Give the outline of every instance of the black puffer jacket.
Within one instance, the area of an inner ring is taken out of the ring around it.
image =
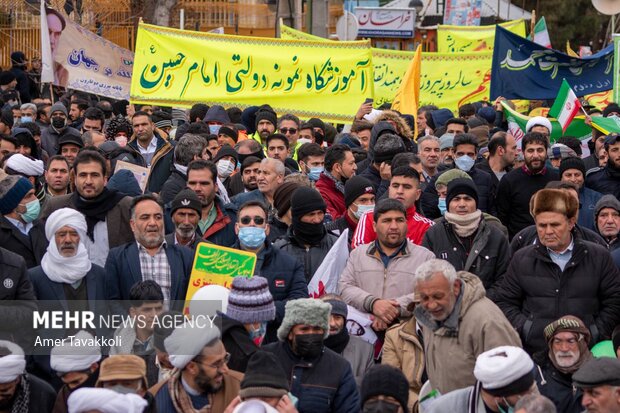
[[[574,240],[574,246],[571,258],[563,271],[551,259],[546,247],[541,244],[527,246],[514,254],[498,292],[496,302],[519,333],[526,350],[531,354],[546,348],[543,333],[544,328],[550,323],[565,315],[573,315],[579,317],[590,329],[593,344],[609,337],[614,328],[620,321],[620,271],[614,264],[608,251],[599,245],[581,240]]]
[[[304,266],[304,271],[306,282],[309,282],[327,254],[338,238],[334,235],[327,232],[318,245],[307,248],[299,243],[293,235],[290,227],[285,237],[281,238],[274,243],[274,247],[282,250],[301,261]]]
[[[446,260],[452,264],[457,271],[467,271],[479,276],[487,292],[487,297],[494,301],[499,284],[505,273],[510,260],[510,247],[506,237],[497,227],[490,225],[483,219],[470,245],[464,245],[454,231],[453,226],[444,217],[435,225],[429,228],[423,238],[422,245],[434,253],[437,258]]]
[[[478,209],[484,212],[495,215],[495,209],[494,202],[496,189],[493,183],[491,176],[486,172],[476,167],[472,167],[468,174],[472,179],[476,186],[478,194]],[[425,217],[431,219],[436,219],[442,216],[438,206],[438,194],[435,187],[436,182],[440,174],[434,176],[432,180],[427,185],[421,196],[421,203],[422,211]]]

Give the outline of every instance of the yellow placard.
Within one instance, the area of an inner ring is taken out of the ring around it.
[[[464,26],[438,25],[437,32],[437,41],[438,53],[486,52],[493,51],[495,33],[495,25],[483,26]],[[520,36],[525,37],[526,33],[525,23],[524,19],[520,19],[498,24],[502,27]]]
[[[473,53],[422,53],[419,105],[434,104],[443,108],[448,108],[456,113],[461,104],[489,98],[490,76],[492,61],[492,52]],[[390,49],[371,48],[372,54],[374,77],[374,105],[377,107],[384,103],[393,101],[398,91],[404,76],[416,52],[389,50]],[[301,32],[280,24],[281,37],[288,39],[303,39],[323,41],[329,43],[348,43],[346,42],[334,42]]]
[[[144,24],[139,24],[131,88],[131,101],[134,103],[189,107],[196,103],[217,104],[242,108],[268,103],[278,114],[291,113],[303,118],[316,117],[333,122],[350,122],[364,99],[373,97],[372,61],[369,41],[347,42],[321,42],[301,40],[290,40],[224,35],[180,30]]]

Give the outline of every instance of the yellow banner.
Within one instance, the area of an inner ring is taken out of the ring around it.
[[[224,35],[180,30],[144,24],[139,24],[131,88],[131,103],[189,107],[196,103],[217,104],[242,108],[268,103],[278,114],[291,113],[303,118],[316,117],[332,122],[350,122],[364,99],[373,97],[372,64],[369,41],[345,42],[324,42],[274,39]]]
[[[492,52],[476,53],[422,53],[422,58],[420,82],[420,96],[419,105],[434,104],[443,108],[448,108],[457,113],[458,107],[462,104],[489,98],[490,74],[492,62]],[[393,101],[411,61],[414,57],[415,52],[372,48],[374,90],[374,105],[377,107],[384,103]],[[330,43],[348,43],[346,42],[332,42],[322,38],[304,33],[280,24],[281,37],[287,39],[299,39],[323,41]]]
[[[437,39],[438,53],[486,52],[493,50],[495,34],[495,25],[483,26],[464,26],[438,25],[437,32]],[[526,36],[525,20],[520,19],[499,24],[500,26],[510,31],[523,37]]]

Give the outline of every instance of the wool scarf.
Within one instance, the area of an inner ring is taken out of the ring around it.
[[[445,213],[445,218],[448,223],[452,224],[454,230],[459,237],[465,238],[470,236],[475,233],[479,225],[482,215],[482,213],[479,209],[474,212],[469,214],[463,215],[456,214],[448,212]]]

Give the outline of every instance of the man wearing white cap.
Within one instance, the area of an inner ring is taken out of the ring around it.
[[[529,119],[526,125],[526,133],[532,132],[536,132],[542,134],[548,139],[550,137],[552,129],[552,125],[549,119],[545,117],[540,116],[536,116]]]
[[[158,413],[169,413],[202,411],[215,413],[222,412],[239,393],[242,374],[228,369],[227,363],[231,355],[226,351],[220,337],[220,331],[215,325],[211,326],[207,320],[202,320],[208,325],[200,327],[201,318],[194,318],[194,325],[187,323],[183,326],[176,328],[172,334],[164,340],[165,347],[168,352],[171,364],[177,369],[169,379],[161,382],[149,390],[155,396]]]
[[[56,393],[50,385],[35,376],[29,374],[25,372],[26,362],[24,352],[18,345],[9,341],[2,340],[0,343],[0,412],[23,413],[28,413],[51,412],[56,398]]]
[[[507,346],[500,346],[480,354],[477,359],[474,370],[474,375],[477,381],[475,385],[466,388],[453,391],[444,395],[432,403],[428,411],[432,413],[455,412],[479,413],[492,412],[502,413],[512,411],[520,398],[527,394],[538,393],[534,378],[534,363],[528,354],[519,347]]]
[[[68,402],[68,413],[142,413],[147,405],[147,401],[135,394],[122,394],[109,389],[95,388],[81,388],[70,395]]]
[[[51,367],[61,379],[64,384],[61,388],[57,396],[54,406],[54,413],[66,413],[68,408],[67,405],[68,399],[73,392],[80,388],[94,387],[97,381],[99,366],[99,362],[102,356],[100,346],[96,345],[90,346],[85,346],[71,345],[74,343],[70,339],[66,339],[63,343],[53,348],[51,352],[50,361]],[[94,337],[89,333],[83,330],[75,334],[75,340],[92,340]]]

